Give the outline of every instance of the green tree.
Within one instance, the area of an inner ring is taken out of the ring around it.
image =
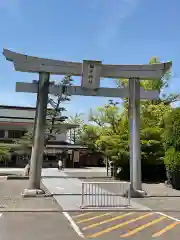
[[[94,124],[90,127],[88,126],[95,137],[93,138],[94,142],[93,145],[95,146],[96,150],[98,150],[102,152],[115,162],[116,162],[121,159],[125,160],[125,156],[127,161],[127,156],[126,156],[128,145],[128,123],[126,114],[124,114],[123,109],[120,107],[118,102],[114,102],[111,99],[107,105],[106,103],[104,107],[97,108],[96,112],[93,114],[92,110],[90,116],[90,121]],[[92,140],[88,137],[88,141]]]
[[[171,70],[165,74],[164,78],[152,80],[141,80],[140,85],[146,89],[144,90],[155,90],[159,91],[160,99],[156,100],[141,100],[140,110],[141,112],[141,142],[142,164],[154,164],[158,165],[163,163],[164,151],[162,136],[164,129],[164,117],[167,113],[172,112],[171,103],[179,99],[179,94],[167,94],[166,90],[169,86],[171,78]],[[119,165],[127,164],[129,160],[129,151],[128,106],[128,99],[125,99],[122,105],[120,106],[115,102],[111,101],[103,107],[97,109],[97,110],[94,114],[91,110],[91,117],[90,119],[96,127],[98,126],[97,140],[94,141],[94,145],[102,151],[103,151]],[[117,82],[117,87],[128,87],[128,79],[118,79]],[[159,63],[160,61],[157,57],[152,57],[149,63],[152,64]]]
[[[4,160],[4,159],[10,155],[11,148],[6,144],[1,143],[0,146],[0,161]]]
[[[70,131],[68,133],[70,141],[71,142],[73,142],[75,144],[80,144],[81,142],[81,137],[83,132],[84,124],[85,124],[83,119],[82,118],[83,114],[82,113],[80,114],[76,113],[74,116],[70,116],[66,122],[70,124],[75,125],[74,128],[70,129]]]
[[[167,104],[171,104],[173,102],[178,101],[180,100],[179,95],[180,97],[179,93],[167,93],[166,90],[167,89],[169,88],[171,81],[172,77],[171,69],[167,71],[163,77],[159,79],[147,80],[142,80],[140,81],[140,85],[142,88],[143,86],[145,90],[155,90],[159,91],[160,97],[160,99],[158,100],[147,100],[144,102],[148,102],[157,103],[162,102],[162,101]],[[117,87],[128,87],[128,79],[117,79],[116,82]],[[157,57],[152,57],[149,62],[149,64],[156,64],[161,63],[160,59]]]
[[[97,151],[99,150],[97,145],[96,142],[99,138],[99,133],[100,135],[99,130],[101,129],[97,126],[96,126],[89,124],[90,125],[85,124],[83,127],[83,130],[81,134],[80,143],[83,145],[87,146],[90,151]]]
[[[157,90],[160,95],[160,100],[151,100],[141,101],[141,132],[142,154],[142,162],[148,164],[162,164],[164,155],[164,150],[162,138],[162,134],[164,130],[164,117],[169,111],[170,113],[172,109],[170,104],[176,99],[174,94],[168,94],[170,95],[165,94],[166,90],[169,86],[171,78],[171,71],[168,71],[163,78],[159,79],[151,80],[145,80],[141,81],[141,85],[147,90]],[[160,63],[159,59],[154,57],[150,59],[150,64]]]
[[[46,125],[45,136],[45,146],[46,146],[49,140],[54,140],[56,134],[61,134],[63,130],[64,132],[63,122],[68,118],[64,116],[62,116],[62,113],[67,110],[63,106],[62,108],[62,103],[67,102],[65,101],[70,101],[70,93],[66,92],[62,94],[60,93],[55,95],[49,94],[48,99],[48,103],[50,107],[47,111]],[[25,134],[22,138],[15,141],[16,144],[20,145],[22,150],[29,152],[32,145],[34,132],[35,128],[32,129],[26,133]],[[65,87],[71,86],[73,81],[71,77],[71,76],[68,75],[63,78],[59,83],[56,83],[56,85],[62,85]],[[52,86],[56,82],[51,82]],[[27,164],[25,168],[28,166]]]
[[[67,117],[63,116],[62,117],[62,112],[66,111],[66,109],[65,108],[61,106],[61,104],[67,101],[70,101],[70,94],[66,92],[64,93],[59,93],[55,95],[49,95],[48,103],[50,104],[51,108],[52,109],[48,109],[47,114],[47,119],[46,138],[46,144],[50,139],[54,138],[55,134],[61,132],[61,124],[59,124],[67,119]],[[73,81],[71,77],[70,75],[66,76],[61,80],[59,84],[55,84],[58,85],[62,85],[65,87],[71,86]]]
[[[174,147],[176,151],[180,151],[180,108],[175,108],[177,109],[173,109],[169,114],[167,114],[164,120],[165,127],[164,130],[163,137],[164,142],[164,146],[166,150],[172,147]]]
[[[171,78],[171,70],[165,73],[164,77],[160,79],[150,80],[141,80],[140,83],[141,87],[144,87],[145,90],[157,90],[160,95],[160,100],[141,100],[140,111],[141,109],[141,137],[142,155],[141,153],[143,163],[151,163],[153,164],[162,162],[162,160],[164,153],[161,135],[164,129],[164,116],[166,113],[171,111],[171,103],[178,100],[178,94],[165,94],[166,90],[169,86]],[[121,79],[117,81],[117,87],[128,87],[128,79]],[[160,63],[160,59],[156,57],[152,57],[149,62],[149,64],[153,64]],[[124,106],[126,113],[128,113],[128,99],[125,99]]]
[[[3,163],[5,163],[5,166],[8,162],[9,158],[11,155],[11,148],[8,144],[0,143],[0,161]]]
[[[173,109],[171,113],[167,114],[164,122],[165,124],[165,128],[163,136],[164,138],[164,144],[165,150],[164,163],[166,167],[168,179],[168,182],[176,189],[180,189],[180,108],[175,108],[177,109]]]
[[[66,111],[66,110],[63,106],[62,108],[62,103],[67,102],[65,101],[70,101],[70,94],[66,92],[66,93],[61,94],[61,93],[55,95],[49,94],[48,99],[48,103],[50,107],[47,111],[46,125],[45,140],[45,145],[50,140],[54,139],[55,134],[59,133],[59,134],[64,130],[62,122],[64,122],[67,118],[66,116],[62,116],[62,113]],[[25,134],[22,138],[17,141],[16,142],[16,143],[21,144],[23,149],[25,149],[29,147],[32,143],[34,131],[34,128],[33,128]],[[62,85],[66,87],[72,85],[72,80],[71,76],[65,76],[60,82],[55,85]],[[51,84],[56,84],[53,82],[51,82]]]

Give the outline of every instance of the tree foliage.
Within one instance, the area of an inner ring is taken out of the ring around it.
[[[89,121],[89,124],[84,127],[84,133],[81,135],[85,145],[92,147],[90,149],[101,151],[116,163],[120,165],[128,164],[129,160],[129,134],[128,111],[128,99],[124,99],[123,105],[112,100],[102,107],[98,107],[94,113],[91,109]],[[179,100],[179,93],[167,93],[171,78],[171,70],[166,72],[163,78],[152,80],[141,80],[140,85],[146,90],[154,90],[158,91],[160,95],[160,99],[156,100],[141,100],[140,108],[141,116],[140,136],[141,138],[141,156],[143,164],[156,164],[154,165],[162,164],[165,152],[164,139],[165,124],[165,116],[172,112],[172,108],[171,103]],[[118,87],[128,87],[128,79],[118,79],[116,82]],[[158,57],[154,57],[150,59],[149,64],[161,63]]]
[[[165,124],[165,130],[163,134],[164,139],[165,155],[164,162],[166,166],[166,168],[172,172],[180,171],[180,108],[175,108],[177,109],[173,109],[171,113],[167,114],[164,122]]]
[[[76,144],[80,144],[81,142],[81,136],[83,131],[84,121],[82,118],[82,115],[84,114],[80,114],[76,113],[74,116],[70,116],[66,122],[70,124],[72,124],[76,126],[74,127],[73,128],[69,130],[68,135],[70,142]]]
[[[64,102],[69,101],[70,101],[70,96],[66,91],[65,93],[61,93],[54,95],[49,95],[48,103],[50,104],[51,108],[52,109],[48,109],[47,114],[47,119],[46,138],[46,142],[55,136],[55,134],[60,132],[60,123],[66,120],[66,119],[67,118],[62,116],[62,112],[66,111],[66,109],[60,105]],[[57,84],[55,85],[63,85],[64,87],[71,86],[73,81],[71,77],[70,75],[66,76]]]
[[[46,145],[49,140],[54,140],[55,135],[61,133],[63,128],[63,123],[67,118],[66,116],[62,116],[62,113],[66,111],[66,110],[63,106],[62,108],[62,103],[67,102],[65,101],[70,101],[70,94],[66,92],[64,94],[60,93],[55,95],[49,94],[48,99],[48,105],[50,106],[47,111],[46,125],[45,136],[45,143]],[[34,133],[34,129],[32,129],[26,133],[25,134],[20,140],[16,141],[17,143],[21,144],[22,148],[24,149],[28,148],[29,145],[32,144],[33,135]],[[72,85],[72,81],[73,81],[72,77],[68,75],[63,78],[59,83],[56,83],[56,85],[62,85],[66,87]],[[51,84],[55,84],[55,82],[51,82]]]
[[[8,145],[1,143],[0,146],[0,161],[1,161],[8,157],[10,154],[11,149]]]

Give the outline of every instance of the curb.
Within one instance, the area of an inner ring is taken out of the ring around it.
[[[180,198],[180,195],[169,195],[165,194],[163,195],[159,195],[157,194],[155,195],[151,194],[153,195],[149,194],[144,197],[145,198],[164,198],[169,197],[176,198]]]
[[[84,180],[82,179],[100,179],[104,178],[102,179],[106,178],[108,181],[108,179],[110,180],[113,178],[107,177],[86,177],[70,176],[44,176],[40,177],[43,179],[54,178],[66,178],[64,179],[68,178],[72,179],[76,178]],[[5,176],[0,176],[0,179],[9,180],[17,180],[15,179],[19,180],[17,179],[22,180],[28,180],[29,178],[29,176],[15,175],[3,175]]]
[[[0,176],[0,180],[7,180],[7,177],[9,176]]]
[[[85,177],[71,176],[42,176],[43,180],[44,179],[52,178],[50,179],[55,178],[60,178],[67,179],[65,178],[74,179],[105,179],[110,180],[113,178],[109,177]]]
[[[161,209],[148,209],[130,208],[102,208],[89,208],[81,209],[83,208],[71,209],[52,208],[36,208],[38,209],[30,208],[4,208],[0,210],[2,213],[5,212],[28,212],[32,213],[44,212],[42,213],[48,212],[61,213],[66,212],[73,213],[80,212],[84,213],[91,212],[137,212],[141,213],[145,212],[146,213],[150,212],[155,213],[161,213],[159,212],[163,210]],[[177,209],[167,209],[162,211],[166,213],[173,212],[177,213]],[[180,221],[179,219],[178,221]]]
[[[17,179],[25,180],[29,179],[29,176],[25,176],[15,175],[9,175],[8,177],[7,175],[7,180],[19,180]]]
[[[25,180],[29,179],[29,176],[14,175],[3,175],[5,176],[0,176],[0,181],[1,179],[6,180],[17,180],[15,179],[19,180],[17,179]]]

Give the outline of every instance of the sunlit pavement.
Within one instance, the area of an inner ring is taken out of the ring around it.
[[[179,239],[180,233],[180,225],[178,219],[169,218],[162,214],[146,212],[136,213],[129,212],[125,213],[116,212],[93,212],[91,213],[79,213],[70,214],[72,218],[81,231],[85,237],[85,239],[102,239],[106,240],[109,239],[113,240],[120,239],[132,239],[136,240],[138,239],[143,240],[156,239],[160,240]],[[81,182],[78,178],[74,179],[67,179],[59,178],[59,176],[67,176],[68,175],[66,171],[60,172],[56,169],[43,169],[43,175],[52,177],[52,178],[43,178],[43,183],[51,190],[50,192],[60,193],[65,192],[78,192],[81,187]],[[173,201],[169,201],[172,197],[164,198],[158,198],[154,199],[140,199],[143,205],[151,208],[162,209],[179,209],[179,197],[173,198]],[[80,202],[76,201],[75,197],[65,196],[57,196],[57,201],[65,210],[70,208],[75,209],[75,205],[80,206]],[[89,170],[85,170],[83,174],[87,175],[88,172],[90,174],[95,171],[95,169],[91,170],[87,169]],[[178,214],[169,213],[169,215],[179,218]],[[11,215],[7,214],[3,214],[9,222],[9,218]],[[75,173],[77,171],[77,175],[79,175],[79,171],[76,170],[70,170]],[[4,222],[3,217],[1,217],[0,222]],[[14,188],[15,187],[11,188],[11,194]],[[5,232],[14,232],[9,230]],[[153,200],[153,205],[148,202],[152,202]],[[54,179],[53,176],[58,176]],[[135,201],[140,201],[136,199]],[[8,238],[3,238],[8,240]]]
[[[142,240],[151,239],[175,239],[179,239],[180,233],[180,221],[173,220],[161,214],[154,213],[150,212],[144,213],[130,212],[116,213],[106,212],[102,213],[89,212],[85,213],[78,213],[70,215],[82,232],[87,239],[113,239],[111,240],[118,239],[144,239]]]
[[[0,180],[0,232],[0,240],[21,240],[19,239],[28,240],[61,240],[59,239],[68,240],[79,240],[81,239],[77,234],[72,228],[70,224],[65,217],[63,213],[55,212],[33,212],[39,209],[45,209],[58,210],[62,208],[57,203],[52,197],[43,198],[42,197],[32,198],[22,198],[21,194],[24,189],[28,187],[28,180],[17,180]],[[3,210],[7,210],[9,209],[14,209],[15,211],[19,209],[25,209],[31,212],[3,212]],[[1,214],[1,209],[3,213]],[[45,186],[41,186],[42,188]]]
[[[134,213],[130,212],[125,213],[115,212],[112,213],[108,212],[103,212],[79,213],[78,215],[78,209],[76,214],[70,214],[72,218],[83,234],[86,239],[103,239],[107,240],[126,239],[143,240],[156,239],[160,240],[179,239],[180,233],[180,228],[179,221],[173,218],[169,218],[161,213],[161,214],[146,212],[139,212]],[[75,209],[79,208],[81,201],[81,196],[66,196],[58,195],[58,193],[68,192],[69,193],[81,193],[81,182],[78,178],[74,179],[59,179],[61,178],[53,179],[48,179],[44,178],[43,182],[50,192],[57,193],[56,199],[63,209]],[[137,203],[133,201],[131,203],[133,208],[140,209],[144,206],[142,205],[137,206],[136,207]],[[55,173],[55,170],[48,170],[48,172],[52,177]],[[56,175],[67,175],[67,173],[60,172],[56,172]],[[156,201],[156,208],[160,209],[158,201]],[[174,206],[170,206],[169,208],[176,207],[176,205],[174,202]],[[163,200],[164,201],[168,201],[168,197]],[[175,201],[179,202],[177,197]],[[143,205],[146,206],[146,203]]]

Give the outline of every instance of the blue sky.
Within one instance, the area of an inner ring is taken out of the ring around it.
[[[163,61],[173,60],[173,77],[170,91],[180,91],[180,32],[179,28],[180,18],[180,0],[175,0],[171,1],[167,0],[93,0],[22,0],[0,0],[0,50],[2,53],[3,48],[8,48],[15,51],[38,56],[62,60],[77,61],[81,61],[84,59],[97,60],[101,60],[105,63],[114,64],[142,64],[147,63],[151,56],[158,56]],[[6,61],[3,55],[0,53],[0,78],[1,82],[0,95],[0,104],[34,106],[36,98],[34,94],[15,93],[15,81],[30,81],[39,77],[35,74],[23,73],[14,71],[12,63]],[[66,104],[68,115],[72,115],[78,112],[83,112],[87,113],[89,108],[94,108],[102,105],[107,102],[107,98],[80,97],[74,96],[71,102]],[[102,80],[101,86],[113,87],[115,82],[111,79]],[[53,79],[60,79],[60,76],[53,76]]]

